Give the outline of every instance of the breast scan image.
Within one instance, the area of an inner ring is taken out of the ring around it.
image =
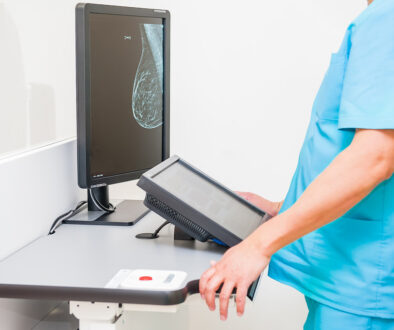
[[[162,125],[163,121],[163,25],[155,24],[140,24],[141,37],[142,41],[142,52],[136,75],[135,76],[132,99],[132,109],[134,118],[141,127],[148,129],[152,129]]]

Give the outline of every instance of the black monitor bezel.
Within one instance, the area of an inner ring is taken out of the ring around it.
[[[166,160],[169,156],[170,136],[169,132],[170,128],[170,14],[168,10],[127,7],[105,5],[85,3],[80,3],[76,5],[76,61],[77,99],[77,148],[78,170],[78,183],[81,188],[91,188],[124,182],[137,179],[145,172],[150,169],[143,169],[115,175],[93,178],[91,174],[90,163],[90,134],[91,130],[90,123],[91,114],[90,101],[90,29],[89,14],[95,14],[124,15],[142,17],[159,18],[163,19],[164,31],[164,60],[163,113],[162,160]]]

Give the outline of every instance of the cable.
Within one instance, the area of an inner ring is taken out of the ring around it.
[[[165,222],[160,226],[159,226],[155,232],[154,231],[153,235],[158,237],[158,233],[167,225],[171,223],[168,221],[167,221]]]
[[[87,201],[80,201],[74,209],[67,212],[61,215],[55,219],[48,233],[48,235],[50,235],[54,234],[57,228],[62,222],[63,221],[77,213],[80,209],[82,207],[86,204],[87,204]],[[107,213],[112,213],[115,211],[116,207],[115,207],[111,204],[109,204],[110,208],[108,208],[104,206],[98,201],[94,195],[93,191],[90,189],[88,189],[88,193],[96,207],[103,211]]]
[[[116,209],[110,202],[109,206],[111,206],[108,208],[101,204],[96,198],[93,193],[92,189],[88,189],[89,195],[91,198],[96,207],[103,211],[107,213],[113,213]]]
[[[141,239],[154,239],[159,237],[158,233],[167,225],[171,223],[168,220],[158,227],[154,233],[141,233],[136,235],[135,237]]]
[[[48,231],[48,235],[51,235],[55,233],[55,231],[57,228],[62,222],[62,221],[75,214],[88,202],[85,201],[80,201],[74,209],[67,212],[63,214],[56,218],[51,227],[49,233]]]

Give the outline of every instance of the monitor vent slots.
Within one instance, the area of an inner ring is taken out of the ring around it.
[[[182,230],[187,234],[198,240],[202,242],[206,241],[212,237],[208,232],[188,219],[166,204],[156,198],[150,194],[146,194],[145,200],[144,202],[146,206]]]

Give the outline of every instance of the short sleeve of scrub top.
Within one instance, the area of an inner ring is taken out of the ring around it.
[[[296,289],[308,297],[320,303],[346,312],[368,316],[394,319],[394,176],[379,185],[364,199],[342,217],[288,245],[273,255],[269,268],[269,276]],[[336,157],[351,144],[357,129],[394,129],[394,0],[376,0],[349,25],[339,52],[333,54],[329,68],[326,73],[313,105],[310,124],[301,150],[297,167],[282,207],[281,213],[290,208],[319,174],[323,172]]]
[[[394,129],[394,18],[392,10],[388,10],[377,15],[369,15],[361,16],[359,20],[359,26],[354,29],[351,38],[351,47],[343,85],[342,98],[339,113],[339,128],[393,129]]]

